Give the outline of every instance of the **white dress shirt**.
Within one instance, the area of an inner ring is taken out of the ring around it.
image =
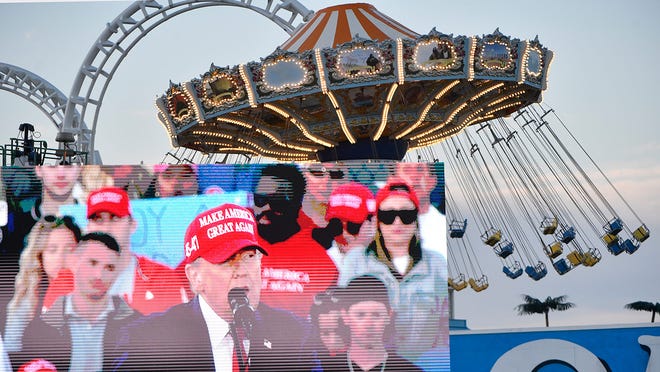
[[[233,359],[234,344],[229,325],[226,321],[216,314],[215,312],[205,300],[203,296],[199,295],[199,300],[201,311],[206,324],[211,342],[214,363],[216,371],[232,371],[233,365]]]

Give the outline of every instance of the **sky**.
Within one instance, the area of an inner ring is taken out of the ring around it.
[[[591,268],[578,268],[563,276],[552,273],[537,283],[524,276],[514,281],[505,277],[496,256],[480,245],[476,255],[491,284],[487,290],[477,293],[468,288],[455,294],[455,317],[465,319],[471,329],[493,329],[543,326],[543,316],[518,316],[513,307],[522,302],[521,293],[540,298],[564,295],[578,306],[573,310],[550,314],[551,325],[562,326],[648,322],[651,314],[624,310],[624,304],[639,300],[660,302],[660,272],[657,268],[660,257],[654,234],[659,229],[660,149],[658,122],[660,107],[657,102],[660,71],[657,67],[660,2],[653,0],[616,1],[602,0],[569,1],[563,0],[541,2],[516,0],[447,2],[413,0],[372,2],[378,9],[420,34],[427,33],[434,27],[442,33],[467,36],[489,34],[497,28],[506,35],[522,39],[533,39],[537,34],[542,44],[555,53],[543,102],[554,109],[589,154],[604,171],[650,229],[652,235],[635,254],[613,257],[602,245],[603,261]],[[225,6],[215,6],[189,12],[170,19],[145,36],[122,62],[109,86],[99,117],[95,143],[105,164],[158,164],[171,148],[167,134],[156,118],[155,98],[164,93],[170,82],[185,82],[208,70],[211,63],[223,66],[255,61],[270,54],[289,37],[287,33],[265,17],[248,10]],[[131,3],[121,1],[95,2],[0,2],[0,62],[16,65],[39,75],[68,95],[82,60],[106,25]],[[18,124],[25,122],[34,124],[42,138],[54,147],[55,127],[36,107],[15,95],[0,89],[0,137],[7,142],[18,134]],[[338,2],[300,0],[310,10],[318,10]]]

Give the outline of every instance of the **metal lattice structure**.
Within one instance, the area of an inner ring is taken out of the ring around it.
[[[215,0],[185,0],[183,1],[137,1],[133,3],[113,20],[109,22],[87,54],[82,63],[74,82],[66,105],[64,122],[60,132],[73,134],[79,150],[94,153],[94,140],[100,109],[108,86],[118,67],[134,46],[146,35],[164,22],[186,12],[212,6],[232,6],[252,10],[268,18],[290,34],[314,13],[295,0],[283,0],[276,2],[269,0],[265,6],[260,6],[249,1]],[[91,129],[85,127],[84,122],[90,123]],[[278,15],[285,13],[285,17]]]
[[[30,102],[42,111],[58,129],[61,129],[64,120],[67,101],[66,95],[56,87],[45,79],[38,75],[20,67],[0,62],[0,89],[17,95],[25,99]],[[72,114],[73,119],[80,124],[79,113],[75,110]],[[83,121],[80,125],[84,132],[86,126]]]

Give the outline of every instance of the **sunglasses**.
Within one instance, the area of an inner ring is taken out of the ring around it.
[[[291,203],[291,199],[288,195],[278,194],[277,193],[271,194],[266,194],[254,193],[253,197],[254,205],[257,207],[262,207],[266,205],[266,204],[270,205],[271,209],[281,211],[287,208]]]
[[[416,208],[411,210],[379,210],[377,216],[378,220],[383,223],[387,225],[393,224],[397,216],[398,216],[402,223],[407,225],[413,223],[417,218],[418,212]]]
[[[79,241],[81,233],[80,234],[80,229],[76,224],[74,218],[70,216],[63,216],[61,217],[53,215],[47,215],[43,217],[44,223],[41,223],[40,228],[45,229],[53,230],[63,226],[73,233],[75,238],[76,242]]]
[[[51,228],[55,228],[60,226],[66,223],[66,219],[71,220],[71,218],[69,217],[60,217],[53,215],[47,215],[43,218],[45,222],[49,223]]]
[[[344,229],[344,231],[348,232],[351,235],[355,236],[359,234],[362,224],[363,223],[356,223],[349,221],[341,221]]]
[[[323,177],[326,173],[331,177],[329,178],[337,180],[339,179],[343,179],[344,177],[344,172],[340,170],[336,170],[314,169],[309,169],[309,171],[313,176],[318,177]]]
[[[52,229],[58,228],[63,225],[69,229],[73,231],[75,226],[76,229],[74,218],[70,216],[63,216],[61,217],[53,215],[47,215],[42,218],[49,225],[45,225]]]

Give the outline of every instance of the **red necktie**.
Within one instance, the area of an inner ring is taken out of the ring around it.
[[[245,339],[245,331],[240,327],[234,327],[232,324],[232,328],[231,332],[234,344],[234,349],[232,359],[232,370],[235,372],[248,372],[247,354],[244,350],[243,340]],[[244,368],[241,371],[241,366]]]
[[[240,368],[239,366],[237,354],[236,349],[235,347],[232,356],[232,371],[235,372],[240,372]]]

